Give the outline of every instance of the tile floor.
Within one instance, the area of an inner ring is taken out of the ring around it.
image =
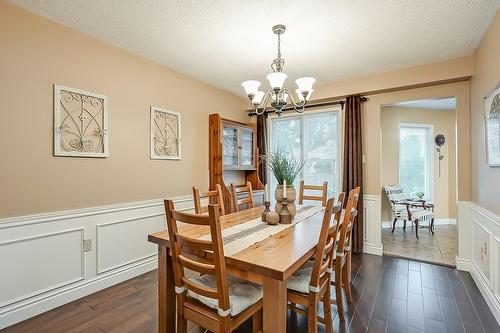
[[[382,228],[382,238],[384,254],[435,263],[455,266],[455,257],[457,253],[457,226],[452,224],[446,225],[435,225],[435,235],[430,234],[427,228],[419,228],[419,239],[416,238],[414,229],[408,224],[405,232],[402,226],[397,224],[394,233],[391,232],[392,228]]]

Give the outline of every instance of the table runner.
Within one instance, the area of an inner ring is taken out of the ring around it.
[[[233,255],[247,248],[256,243],[297,224],[306,220],[310,217],[324,209],[322,206],[305,206],[297,205],[297,212],[291,224],[268,225],[267,223],[263,222],[261,216],[235,226],[227,228],[222,230],[224,253],[227,257]],[[198,238],[204,240],[210,240],[211,236],[209,234]]]

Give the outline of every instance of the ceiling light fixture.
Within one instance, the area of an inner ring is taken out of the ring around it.
[[[286,29],[285,25],[274,25],[272,31],[278,36],[277,51],[277,58],[273,60],[271,67],[273,71],[266,77],[269,82],[271,88],[266,93],[258,90],[261,84],[258,80],[253,80],[244,81],[242,85],[257,115],[262,115],[266,110],[269,104],[274,108],[274,111],[279,117],[283,111],[283,108],[288,105],[289,98],[291,105],[295,111],[301,113],[305,110],[305,106],[310,98],[313,91],[312,87],[316,80],[311,77],[303,77],[296,80],[297,88],[295,91],[299,101],[295,101],[293,95],[288,88],[284,87],[285,80],[287,79],[287,75],[283,72],[284,60],[281,56],[281,51],[280,47],[281,39],[280,35],[284,33]]]

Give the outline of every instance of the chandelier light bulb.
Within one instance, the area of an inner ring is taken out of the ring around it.
[[[252,100],[252,104],[255,106],[259,106],[260,105],[265,94],[263,91],[256,91]]]
[[[247,80],[242,83],[243,88],[244,88],[247,95],[253,95],[257,92],[259,87],[261,84],[259,81],[255,80]]]
[[[301,90],[300,89],[296,89],[295,91],[297,95],[300,102],[302,102],[304,101],[304,97]],[[307,102],[310,98],[314,90],[315,89],[310,89],[307,94],[306,99]]]
[[[268,74],[266,78],[267,78],[272,89],[276,89],[281,90],[287,77],[288,76],[284,73],[280,72],[274,72],[269,74]]]
[[[310,77],[303,77],[298,79],[294,82],[297,84],[298,90],[303,91],[311,91],[314,83],[315,83],[316,80],[314,78]]]

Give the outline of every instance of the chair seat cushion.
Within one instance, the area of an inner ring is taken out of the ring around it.
[[[296,272],[288,279],[287,284],[288,289],[302,293],[309,294],[309,285],[313,267],[308,261],[304,267],[300,269]]]
[[[263,296],[263,292],[261,287],[257,285],[228,275],[227,278],[229,291],[230,311],[231,316],[235,316],[259,301]],[[189,277],[192,282],[216,289],[217,285],[215,276],[209,275],[203,275],[197,278]],[[218,300],[199,295],[188,289],[188,295],[192,298],[197,300],[211,308],[218,309]]]

